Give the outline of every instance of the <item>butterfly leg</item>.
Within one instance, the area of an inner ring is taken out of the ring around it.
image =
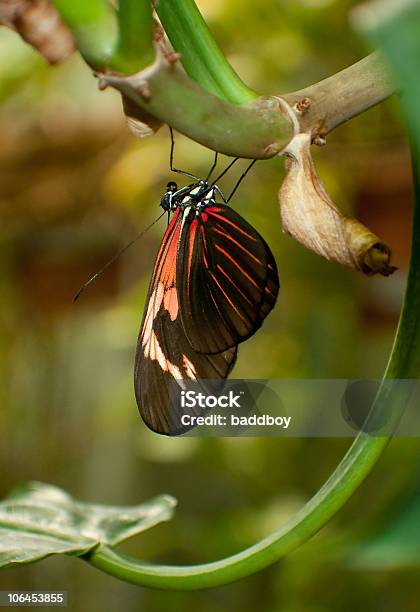
[[[216,150],[215,154],[214,161],[205,180],[206,184],[208,182],[210,177],[217,165],[218,156],[218,152]]]
[[[234,158],[222,172],[213,182],[212,185],[215,185],[228,171],[240,158],[238,157],[236,158]]]
[[[185,176],[192,178],[198,182],[199,182],[200,179],[194,175],[185,171],[175,168],[173,164],[174,152],[174,147],[175,145],[173,131],[171,127],[169,126],[171,140],[170,157],[170,168],[172,172],[183,174]]]
[[[248,173],[257,160],[255,159],[251,161],[251,162],[247,167],[238,180],[234,188],[227,199],[226,203],[228,203],[231,199],[242,181]]]
[[[227,201],[225,196],[221,189],[215,184],[213,186],[214,190],[218,192],[222,199],[225,204],[227,204]]]

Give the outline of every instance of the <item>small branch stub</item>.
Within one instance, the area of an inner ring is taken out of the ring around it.
[[[327,193],[316,172],[310,152],[311,134],[299,133],[289,144],[285,152],[287,173],[279,193],[279,197],[283,228],[285,232],[289,234],[308,248],[327,259],[352,267],[368,275],[380,274],[386,276],[391,274],[397,269],[390,265],[391,249],[367,228],[355,219],[345,217],[336,207]]]
[[[308,111],[311,105],[311,101],[310,98],[306,97],[301,99],[295,104],[294,108],[297,113],[301,115],[302,115]]]
[[[312,142],[317,146],[319,146],[321,147],[326,145],[327,143],[326,137],[320,134],[319,134],[314,137]]]

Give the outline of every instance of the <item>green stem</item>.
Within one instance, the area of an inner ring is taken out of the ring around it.
[[[158,0],[156,10],[168,36],[175,50],[181,54],[181,61],[188,75],[209,92],[235,104],[240,104],[256,98],[257,94],[248,88],[242,81],[227,60],[214,39],[207,25],[193,0]]]
[[[119,5],[117,14],[118,18],[119,32],[119,36],[117,45],[110,61],[110,67],[114,68],[127,74],[131,74],[139,71],[152,63],[155,55],[153,44],[153,28],[152,9],[150,0],[119,0]]]
[[[390,437],[373,437],[361,432],[339,465],[323,486],[305,506],[281,528],[258,543],[230,557],[215,562],[192,566],[176,566],[154,565],[131,559],[103,546],[87,559],[95,567],[125,581],[148,587],[173,590],[190,590],[219,586],[247,576],[271,564],[304,543],[325,525],[347,501],[369,474],[389,442]],[[419,360],[420,330],[420,174],[418,165],[414,163],[417,198],[414,217],[412,252],[404,303],[394,345],[384,379],[406,379],[419,377],[420,367]],[[372,409],[371,419],[386,411],[393,414],[396,421],[404,407],[409,386],[404,385],[402,393],[397,383],[395,393],[390,392],[389,384],[383,384]],[[415,160],[420,152],[416,149]]]
[[[191,59],[191,65],[211,67],[219,77],[227,95],[222,95],[217,88],[217,95],[213,95],[201,87],[181,71],[167,64],[147,66],[152,58],[150,50],[151,38],[151,20],[150,5],[144,0],[121,0],[118,15],[118,29],[114,13],[106,0],[90,0],[86,3],[82,0],[53,0],[64,22],[69,26],[86,61],[96,70],[103,73],[102,83],[112,85],[128,97],[148,116],[152,116],[170,125],[185,135],[209,148],[228,155],[254,159],[270,158],[283,149],[293,135],[293,129],[289,118],[276,98],[256,98],[243,84],[231,68],[214,42],[194,4],[185,0],[185,11],[177,0],[173,3],[184,17],[195,8],[193,23],[199,28],[191,34],[195,41],[198,31],[209,44],[209,48],[202,44],[196,62],[192,59],[191,50],[184,50],[184,60]],[[151,96],[145,96],[136,87],[136,79],[124,79],[110,69],[119,73],[137,73],[139,79],[147,85]],[[140,75],[139,66],[146,66],[145,75]],[[229,96],[235,103],[227,101]]]
[[[63,20],[72,32],[80,52],[88,64],[97,70],[107,66],[116,43],[118,33],[114,10],[107,0],[52,0],[55,6],[59,12]]]
[[[286,146],[294,132],[288,116],[282,110],[278,98],[259,98],[243,105],[232,104],[215,96],[204,90],[181,71],[168,66],[163,66],[155,71],[151,70],[146,81],[151,94],[146,100],[141,93],[142,76],[124,78],[111,74],[105,74],[102,80],[104,85],[110,85],[117,89],[149,114],[160,119],[180,132],[209,148],[227,155],[255,159],[271,158]]]
[[[325,135],[343,123],[381,102],[394,93],[396,88],[381,53],[375,52],[336,74],[308,87],[282,96],[292,107],[303,98],[309,98],[311,107],[299,119],[301,131]]]

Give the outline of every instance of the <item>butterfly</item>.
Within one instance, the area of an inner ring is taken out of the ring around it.
[[[206,180],[197,181],[180,189],[175,182],[168,183],[166,192],[161,200],[162,208],[172,215],[155,261],[137,344],[134,381],[136,399],[142,419],[150,429],[160,434],[177,435],[190,428],[181,425],[184,412],[176,392],[192,381],[204,393],[217,393],[234,366],[239,344],[254,334],[275,304],[279,289],[279,281],[276,263],[268,245],[259,233],[240,215],[226,203],[216,201],[218,195],[223,196],[217,185]],[[200,415],[204,410],[198,406],[191,414]]]

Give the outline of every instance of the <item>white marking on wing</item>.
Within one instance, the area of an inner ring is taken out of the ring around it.
[[[152,332],[154,320],[159,310],[164,297],[165,288],[163,284],[159,282],[155,290],[150,297],[147,311],[144,322],[142,333],[142,341],[143,347],[147,343],[150,336]]]
[[[197,376],[196,370],[194,364],[190,361],[186,355],[182,356],[183,361],[184,369],[185,367],[186,376],[192,380],[196,380]]]

